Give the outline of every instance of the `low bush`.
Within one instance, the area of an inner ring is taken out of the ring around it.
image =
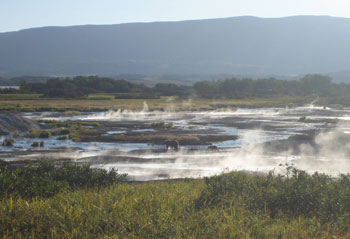
[[[120,180],[127,175],[119,174],[114,170],[108,171],[101,169],[93,169],[88,165],[80,165],[68,162],[65,162],[61,165],[57,166],[50,162],[42,161],[42,162],[31,164],[23,168],[20,168],[13,170],[8,169],[7,167],[1,166],[0,171],[0,189],[1,197],[8,195],[20,196],[24,198],[41,197],[50,197],[63,190],[79,188],[85,187],[104,186],[120,181]]]

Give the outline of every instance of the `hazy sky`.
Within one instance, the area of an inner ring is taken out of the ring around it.
[[[111,24],[133,22],[172,21],[195,19],[216,18],[247,15],[263,17],[279,17],[297,15],[326,15],[344,17],[350,17],[350,0],[0,0],[0,32],[12,31],[27,28],[45,26],[59,26],[93,24]]]

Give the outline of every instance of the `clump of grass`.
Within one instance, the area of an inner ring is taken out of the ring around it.
[[[55,139],[59,140],[66,140],[69,138],[65,135],[61,136],[60,136]]]
[[[38,135],[38,138],[50,138],[51,136],[51,132],[49,131],[40,131]]]
[[[24,137],[29,138],[47,138],[51,137],[51,132],[45,130],[33,129],[29,132],[29,133],[24,136]]]
[[[39,147],[39,142],[36,141],[32,143],[31,146],[34,147]]]
[[[85,128],[80,126],[80,125],[78,126],[74,126],[69,128],[69,138],[74,141],[77,142],[82,141],[82,139],[91,136],[96,136],[97,134],[97,130],[95,129]]]
[[[34,147],[44,147],[44,141],[38,142],[36,141],[32,143],[31,146]]]
[[[65,121],[47,120],[40,120],[37,122],[44,123],[49,126],[53,128],[68,128],[72,127],[85,126],[99,127],[103,126],[100,123],[96,122],[75,121]]]
[[[174,128],[174,124],[171,122],[167,123],[163,122],[154,122],[156,123],[152,123],[150,126],[150,128],[157,129],[170,129]]]
[[[2,145],[4,146],[8,146],[7,147],[13,146],[14,142],[15,142],[14,139],[8,138],[7,138],[3,141]]]
[[[20,136],[18,132],[19,131],[15,131],[13,134],[13,138],[19,138]]]
[[[27,134],[23,137],[32,138],[49,138],[52,136],[61,135],[65,135],[69,134],[69,129],[63,128],[59,129],[47,130],[42,130],[34,129],[32,130]]]
[[[306,116],[301,116],[303,117],[300,117],[298,121],[301,122],[305,122],[307,120]]]
[[[70,129],[66,129],[64,128],[62,129],[52,130],[51,133],[53,135],[68,135],[70,131],[68,130]]]
[[[94,122],[66,121],[68,122],[50,121],[40,121],[38,122],[44,123],[53,128],[50,130],[42,130],[34,129],[24,136],[24,137],[31,138],[48,138],[52,136],[70,135],[68,137],[74,141],[81,141],[83,137],[87,136],[96,135],[97,131],[96,129],[92,128],[86,128],[86,126],[98,127],[102,125],[100,123]]]

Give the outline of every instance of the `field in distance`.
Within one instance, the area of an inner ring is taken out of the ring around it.
[[[240,99],[205,99],[203,98],[183,99],[175,97],[161,97],[157,99],[115,99],[115,94],[92,94],[85,98],[76,98],[72,99],[60,98],[49,98],[43,97],[39,94],[0,94],[0,111],[25,112],[48,111],[65,111],[69,110],[82,111],[101,111],[122,109],[135,110],[142,110],[145,102],[147,103],[149,110],[213,110],[221,108],[232,108],[241,107],[245,108],[276,107],[291,107],[306,104],[311,102],[313,98],[311,97],[298,97],[284,96],[259,98],[255,97]]]

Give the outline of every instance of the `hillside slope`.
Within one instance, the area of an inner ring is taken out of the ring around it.
[[[110,74],[132,73],[137,74],[216,74],[220,73],[239,74],[294,74],[336,72],[350,69],[350,19],[321,16],[294,16],[296,17],[274,18],[237,17],[222,19],[202,20],[175,22],[137,23],[110,25],[94,25],[63,27],[48,27],[31,29],[14,32],[0,33],[0,76],[31,75]]]

